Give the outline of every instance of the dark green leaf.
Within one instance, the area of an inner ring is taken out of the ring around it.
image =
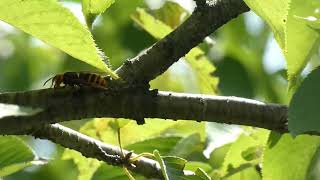
[[[291,134],[296,135],[303,133],[309,132],[320,133],[320,124],[319,120],[320,114],[319,108],[320,96],[320,68],[318,68],[311,72],[302,83],[293,96],[289,106],[288,117],[288,124]]]
[[[183,172],[185,165],[187,162],[185,159],[173,156],[160,156],[159,152],[156,150],[155,149],[154,154],[161,167],[162,172],[166,180],[172,180],[181,179],[185,179],[184,172]]]
[[[249,75],[244,66],[238,61],[232,58],[228,58],[226,57],[223,61],[218,64],[217,65],[217,70],[215,73],[216,76],[219,77],[219,86],[218,84],[219,90],[220,90],[222,95],[229,96],[236,96],[248,98],[253,98],[254,96],[254,90],[252,80],[249,76]]]
[[[211,180],[211,179],[207,173],[205,171],[200,168],[198,168],[195,172],[196,176],[200,177],[202,180]]]

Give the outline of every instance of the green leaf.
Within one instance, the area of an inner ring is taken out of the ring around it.
[[[200,135],[197,133],[193,134],[192,134],[180,140],[174,147],[170,153],[170,155],[172,155],[185,158],[197,149],[198,146],[202,144],[201,143]]]
[[[14,136],[1,136],[0,139],[0,177],[8,175],[31,165],[32,165],[32,161],[36,158],[36,156],[29,146],[25,144],[22,140]]]
[[[291,134],[296,136],[296,135],[308,132],[320,133],[320,125],[319,120],[320,112],[318,107],[320,100],[320,83],[319,85],[320,79],[320,68],[317,68],[308,75],[297,90],[293,96],[289,106],[288,115],[288,123],[289,129]]]
[[[308,61],[310,57],[313,53],[316,46],[319,36],[315,31],[309,28],[305,22],[297,17],[305,17],[312,16],[315,12],[316,8],[320,7],[320,1],[288,0],[284,0],[280,1],[276,0],[263,1],[255,0],[245,0],[249,7],[265,20],[271,28],[278,43],[285,54],[288,67],[288,71],[289,89],[294,90],[300,73],[303,69]],[[266,7],[273,7],[271,8],[264,8]]]
[[[264,152],[262,170],[263,180],[295,180],[306,179],[309,165],[311,164],[312,159],[316,152],[320,144],[320,140],[319,137],[305,135],[297,136],[294,140],[289,134],[281,135],[272,133],[269,139],[267,147]]]
[[[51,45],[78,59],[91,65],[107,73],[116,79],[118,76],[104,64],[102,54],[96,46],[89,30],[83,25],[77,19],[68,9],[64,8],[61,4],[54,0],[0,0],[0,20],[8,23],[20,29],[25,32],[30,34]]]
[[[319,33],[320,33],[320,18],[317,18],[313,16],[308,16],[310,17],[301,18],[305,20],[306,20],[309,26],[313,29]]]
[[[269,0],[265,1],[255,0],[244,0],[246,3],[250,8],[252,10],[257,14],[263,19],[266,21],[266,22],[271,28],[274,34],[275,38],[282,49],[286,49],[286,37],[287,29],[286,25],[288,13],[290,2],[292,0]],[[270,7],[271,8],[266,8],[266,7]]]
[[[115,123],[117,127],[118,128],[122,128],[130,122],[130,120],[124,119],[115,119]]]
[[[218,78],[214,77],[213,74],[214,73],[216,69],[213,65],[209,60],[205,54],[201,49],[196,47],[196,48],[191,49],[191,51],[185,56],[187,61],[190,65],[194,72],[198,80],[198,85],[200,89],[200,92],[206,94],[217,94],[217,92]]]
[[[204,180],[211,180],[211,178],[209,176],[203,169],[199,168],[195,171],[196,176],[197,176]]]
[[[3,177],[14,173],[24,169],[25,168],[35,165],[42,165],[47,164],[47,161],[43,160],[35,160],[37,161],[32,161],[20,163],[16,163],[5,167],[0,169],[0,177]]]
[[[182,8],[179,4],[174,2],[166,1],[165,3],[160,9],[154,10],[154,13],[153,13],[156,18],[168,25],[173,29],[180,25],[183,21],[189,14],[186,10]]]
[[[160,165],[161,169],[163,175],[165,180],[169,180],[169,178],[167,173],[168,173],[164,162],[160,155],[158,150],[155,150],[153,153],[156,159]]]
[[[150,152],[151,153],[156,149],[160,151],[161,151],[162,154],[166,155],[170,154],[169,153],[172,149],[182,138],[180,137],[170,136],[172,137],[158,137],[150,139],[146,139],[146,140],[134,143],[127,146],[125,146],[125,149],[132,151],[133,151],[136,153]]]
[[[320,173],[318,169],[319,169],[320,165],[320,149],[318,148],[316,153],[314,154],[309,166],[306,179],[310,179],[314,180],[319,178],[317,177],[320,177]]]
[[[243,170],[232,175],[227,177],[226,179],[231,180],[240,180],[238,179],[247,180],[258,180],[262,179],[260,174],[259,173],[256,169],[255,167],[250,167],[243,169]]]
[[[65,149],[64,154],[63,152],[62,159],[65,160],[69,160],[69,159],[73,160],[76,165],[77,165],[79,172],[78,176],[78,180],[86,180],[91,179],[94,174],[95,171],[99,168],[102,163],[103,162],[98,161],[97,159],[87,158],[83,156],[82,155],[82,154],[76,151],[69,149]]]
[[[227,144],[218,148],[214,149],[215,150],[211,152],[209,162],[213,169],[217,169],[221,167],[222,167],[224,160],[226,156],[229,151],[229,147],[230,148],[232,144],[230,143],[231,144]]]
[[[131,15],[131,17],[135,23],[136,23],[140,26],[156,39],[160,39],[164,37],[172,31],[172,28],[161,21],[157,19],[156,19],[151,15],[141,8],[137,8],[136,12]]]
[[[179,77],[174,74],[174,68],[171,69],[173,69],[172,71],[169,67],[168,71],[166,71],[155,79],[149,82],[152,89],[158,89],[161,91],[167,91],[180,92],[184,92],[184,86],[182,82],[179,78]]]
[[[222,169],[226,176],[230,176],[251,167],[256,165],[261,162],[262,154],[262,150],[266,143],[269,135],[269,130],[259,129],[257,130],[252,130],[252,132],[247,133],[243,133],[230,147],[228,152],[225,158]]]
[[[179,179],[184,179],[184,175],[183,170],[187,161],[185,159],[173,156],[160,156],[159,152],[160,151],[156,150],[152,153],[154,154],[157,161],[159,162],[163,175],[165,178],[167,180],[174,179],[172,180]]]
[[[242,61],[239,58],[238,60],[231,58],[227,58],[227,57],[222,60],[223,61],[218,64],[217,65],[217,70],[215,73],[216,76],[219,77],[219,82],[218,86],[220,94],[220,95],[229,96],[235,96],[247,98],[254,98],[254,83],[260,83],[258,82],[253,82],[253,80],[248,73],[246,67],[238,61]],[[235,42],[230,39],[231,40],[228,40],[230,44],[230,46],[235,46],[240,45],[240,44],[234,45]],[[247,62],[244,62],[249,64],[248,60],[248,56],[242,60]],[[264,72],[259,72],[260,75]],[[239,49],[237,50],[243,52],[241,51],[243,50]],[[256,67],[255,65],[255,69],[257,69]],[[256,76],[260,76],[258,75],[256,74]],[[240,43],[242,44],[243,42]]]
[[[91,27],[96,17],[97,16],[102,13],[108,8],[116,1],[114,0],[82,0],[82,10],[86,20],[88,26]]]
[[[290,6],[291,7],[289,11],[288,17],[287,28],[287,48],[285,52],[287,62],[288,66],[288,71],[289,89],[294,91],[300,73],[303,69],[307,63],[311,56],[315,51],[317,46],[317,42],[319,39],[319,35],[314,30],[310,28],[306,22],[298,17],[306,17],[311,16],[315,14],[316,9],[320,7],[320,1],[312,1],[296,0],[292,0]]]
[[[189,63],[195,74],[198,80],[200,91],[201,93],[216,94],[218,79],[212,75],[216,68],[210,62],[203,51],[199,47],[195,47],[185,56],[187,63]],[[131,16],[134,21],[143,28],[156,39],[160,39],[170,33],[173,29],[159,20],[154,18],[153,16],[149,14],[143,9],[140,8]]]
[[[118,180],[128,180],[128,178],[124,172],[123,168],[119,167],[117,167],[105,164],[104,162],[97,170],[94,174],[92,178],[92,180],[107,180],[111,179]]]
[[[10,165],[0,169],[0,177],[2,177],[12,174],[21,170],[27,167],[29,167],[33,165],[31,162],[26,162],[24,163],[16,163],[12,165]]]
[[[22,106],[14,105],[10,104],[6,104],[0,103],[0,119],[7,116],[32,116],[42,111],[42,109],[40,108],[34,108]]]
[[[185,166],[184,170],[186,170],[193,171],[193,172],[197,171],[198,168],[200,168],[206,172],[210,172],[212,169],[212,167],[210,166],[211,165],[203,162],[195,161],[188,161]]]

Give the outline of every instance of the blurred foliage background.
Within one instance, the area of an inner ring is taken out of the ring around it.
[[[201,167],[213,177],[227,174],[228,179],[236,179],[240,174],[250,179],[260,179],[258,165],[262,156],[251,157],[252,152],[257,152],[262,146],[267,133],[261,130],[244,127],[223,125],[214,123],[180,122],[149,120],[146,125],[139,127],[133,122],[129,122],[122,130],[123,146],[138,153],[158,149],[162,155],[175,155],[185,158],[189,161],[187,168]],[[214,79],[218,78],[219,82],[213,93],[228,96],[237,96],[284,104],[288,103],[286,92],[287,86],[284,58],[269,29],[258,16],[250,11],[233,20],[205,39],[203,43],[199,46],[210,63],[216,67],[215,71],[210,74]],[[60,51],[0,21],[0,92],[25,91],[23,90],[41,89],[44,81],[56,74],[68,71],[96,71],[91,66],[76,60]],[[101,16],[94,23],[92,33],[96,42],[109,58],[114,69],[118,67],[127,59],[135,56],[157,41],[139,25],[130,18],[136,11],[137,7],[143,8],[155,17],[174,29],[191,13],[195,2],[177,0],[178,4],[166,1],[138,0],[122,1],[118,0]],[[18,179],[88,179],[93,175],[93,179],[127,179],[120,168],[114,168],[93,160],[89,161],[70,150],[65,151],[63,147],[44,140],[35,139],[31,137],[21,137],[29,144],[39,157],[48,158],[50,163],[40,166],[33,166],[3,178],[7,180]],[[198,85],[196,76],[188,64],[183,59],[176,63],[165,73],[151,82],[152,88],[180,92],[201,93],[201,89]],[[117,131],[114,119],[95,119],[68,122],[64,124],[108,143],[117,145],[116,136]],[[71,9],[80,20],[84,22],[82,14],[80,1],[70,1],[61,1],[66,7]],[[248,156],[242,156],[247,162],[238,160],[232,147],[236,150],[235,146],[247,152]],[[231,171],[228,162],[239,162],[235,167],[245,163],[249,164],[248,168]],[[317,65],[316,60],[309,64],[305,70],[307,72]],[[252,133],[248,136],[242,135],[244,131]],[[164,16],[169,12],[171,16]],[[313,59],[320,59],[316,55]]]

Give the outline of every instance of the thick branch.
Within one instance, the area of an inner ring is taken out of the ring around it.
[[[280,132],[287,132],[287,107],[282,105],[270,104],[248,99],[235,97],[227,97],[179,93],[163,92],[158,93],[134,91],[130,90],[116,93],[94,89],[59,89],[55,90],[51,89],[32,91],[0,94],[0,103],[15,104],[42,108],[45,110],[33,116],[5,117],[0,120],[0,134],[13,134],[23,129],[31,129],[35,127],[40,127],[46,124],[59,122],[67,120],[100,117],[107,117],[137,119],[138,118],[157,118],[178,120],[177,119],[203,121],[253,126],[273,130]]]
[[[175,62],[190,51],[194,47],[201,43],[203,39],[227,22],[236,17],[240,14],[249,10],[246,4],[241,0],[217,0],[205,3],[205,0],[197,0],[197,6],[198,6],[191,16],[180,26],[175,30],[152,46],[143,53],[123,64],[117,71],[118,75],[127,82],[131,83],[140,81],[144,82],[148,82],[164,72]]]
[[[48,139],[67,148],[73,149],[81,152],[83,156],[90,158],[94,158],[105,162],[109,164],[121,167],[124,165],[128,169],[134,172],[142,175],[146,177],[151,177],[155,178],[162,179],[162,175],[160,167],[158,163],[154,160],[143,157],[140,158],[136,161],[132,162],[132,164],[128,163],[123,163],[122,155],[119,147],[109,145],[90,137],[80,133],[71,129],[58,124],[48,125],[43,126],[41,130],[36,130],[32,129],[27,133],[25,132],[21,134],[28,134],[39,138],[43,138]],[[123,150],[124,156],[131,152]],[[136,154],[132,153],[131,157],[136,157]]]

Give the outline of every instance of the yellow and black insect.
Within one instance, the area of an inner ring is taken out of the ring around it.
[[[57,74],[57,75],[47,80],[44,84],[44,85],[52,79],[52,83],[50,87],[59,88],[59,87],[63,87],[62,84],[65,86],[74,86],[85,87],[83,86],[90,87],[101,88],[106,89],[108,86],[111,80],[110,76],[104,76],[97,73],[85,72],[66,72],[62,74]]]

